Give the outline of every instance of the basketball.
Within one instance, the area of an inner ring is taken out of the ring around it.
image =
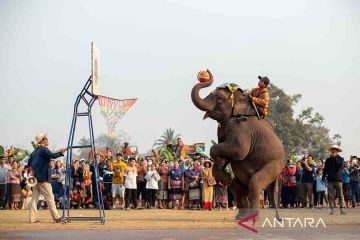
[[[208,72],[206,71],[201,71],[199,72],[197,77],[199,82],[202,82],[200,83],[206,82],[210,80],[210,76]]]

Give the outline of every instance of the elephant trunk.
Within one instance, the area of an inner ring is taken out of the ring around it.
[[[211,111],[213,106],[212,106],[211,102],[207,101],[206,99],[202,99],[199,94],[200,89],[211,86],[213,82],[213,79],[209,79],[211,80],[207,82],[201,82],[197,84],[192,88],[191,97],[194,104],[197,108],[203,111]]]

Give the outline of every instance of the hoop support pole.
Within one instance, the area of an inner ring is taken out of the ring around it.
[[[99,220],[101,224],[105,224],[105,217],[104,204],[102,192],[100,189],[100,182],[98,168],[98,163],[95,156],[95,147],[93,126],[92,122],[91,109],[93,105],[97,98],[97,96],[91,93],[90,93],[89,89],[92,85],[92,76],[90,76],[82,89],[76,99],[74,105],[72,121],[68,140],[67,151],[66,163],[65,182],[62,206],[63,207],[62,218],[62,223],[71,222],[71,220]],[[72,150],[79,148],[91,148],[92,152],[92,156],[94,161],[95,182],[97,195],[97,206],[99,210],[99,217],[70,217],[70,194],[71,167],[73,162],[72,157]],[[74,139],[77,121],[77,117],[81,117],[82,116],[88,116],[88,121],[90,140],[90,144],[81,146],[74,145]],[[79,108],[79,105],[82,101],[87,107],[87,112],[78,112]],[[87,93],[91,98],[89,101],[85,96]]]

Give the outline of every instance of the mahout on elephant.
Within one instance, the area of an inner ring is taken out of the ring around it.
[[[197,108],[205,112],[204,119],[209,118],[218,121],[218,143],[213,145],[210,150],[210,156],[214,160],[213,175],[216,179],[225,185],[230,186],[232,192],[239,211],[235,219],[240,219],[256,213],[259,218],[259,210],[260,194],[266,187],[270,187],[270,194],[275,206],[276,216],[279,220],[277,205],[277,180],[284,166],[284,149],[280,140],[274,131],[270,123],[265,119],[259,118],[248,94],[244,93],[242,89],[236,84],[225,84],[217,88],[204,98],[200,97],[199,92],[201,89],[211,86],[213,82],[213,74],[208,70],[210,77],[208,82],[199,82],[192,88],[191,97],[194,104]],[[230,163],[235,177],[231,179],[230,175],[225,171],[225,167]]]

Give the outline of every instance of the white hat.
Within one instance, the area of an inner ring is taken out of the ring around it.
[[[38,133],[35,138],[35,144],[38,145],[47,135],[48,134],[42,133]]]
[[[213,165],[213,162],[209,161],[211,160],[206,160],[203,165],[205,166],[206,163],[210,163],[210,167],[214,166]]]
[[[331,150],[332,149],[336,149],[339,151],[337,152],[342,152],[342,150],[339,146],[335,144],[336,145],[332,145],[329,149],[330,152]]]

